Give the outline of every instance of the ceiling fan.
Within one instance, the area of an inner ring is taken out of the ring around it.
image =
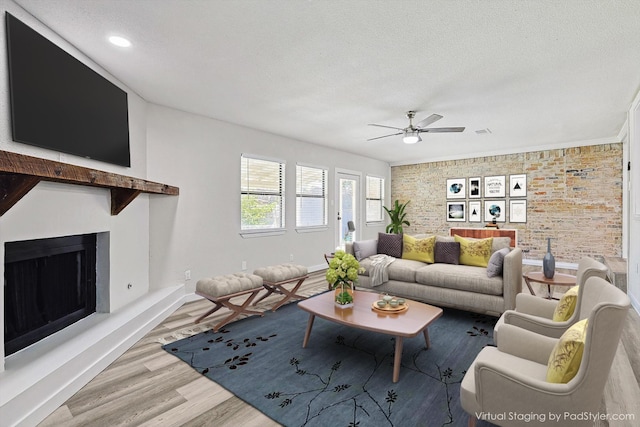
[[[400,132],[386,135],[369,139],[366,141],[370,141],[397,135],[403,135],[403,142],[409,144],[413,144],[421,141],[420,133],[429,132],[437,133],[452,132],[460,132],[464,131],[465,127],[453,127],[431,128],[425,128],[429,125],[444,117],[438,114],[433,114],[419,122],[417,125],[413,125],[413,120],[415,116],[415,111],[407,111],[406,116],[409,120],[409,126],[405,128],[400,128],[391,126],[376,124],[369,124],[369,126],[374,126],[399,130]]]

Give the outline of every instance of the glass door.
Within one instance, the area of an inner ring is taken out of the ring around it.
[[[336,193],[337,200],[335,204],[337,207],[337,218],[336,227],[337,233],[336,237],[337,247],[344,248],[346,242],[351,242],[356,240],[359,208],[359,199],[360,177],[361,176],[342,172],[337,172],[337,177],[336,182],[338,187]]]

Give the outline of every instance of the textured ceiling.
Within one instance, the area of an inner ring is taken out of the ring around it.
[[[441,0],[435,1],[313,0],[126,0],[14,0],[18,4],[150,102],[301,140],[354,152],[396,164],[525,151],[549,147],[615,141],[625,121],[627,111],[640,86],[640,0]],[[416,110],[417,121],[435,112],[445,117],[431,126],[466,126],[462,134],[422,134],[423,141],[414,145],[403,144],[400,135],[367,143],[366,139],[390,133],[367,123],[406,127],[405,111]],[[114,33],[130,38],[134,46],[127,50],[109,45],[105,39]],[[478,134],[474,131],[489,128],[492,133]]]

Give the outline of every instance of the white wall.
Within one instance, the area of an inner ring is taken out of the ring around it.
[[[635,99],[629,112],[629,145],[631,166],[629,207],[630,211],[629,220],[629,228],[628,271],[628,294],[636,311],[640,312],[640,91]]]
[[[335,207],[329,204],[329,227],[321,232],[301,233],[295,232],[295,162],[326,167],[329,171],[329,197],[332,202],[335,195],[334,182],[335,168],[362,172],[362,186],[368,173],[386,178],[387,187],[390,183],[390,167],[388,163],[346,153],[155,105],[149,105],[147,112],[148,179],[169,183],[180,187],[180,196],[176,198],[151,196],[150,268],[151,288],[159,288],[178,283],[185,283],[188,292],[194,292],[197,279],[214,275],[241,272],[242,260],[247,261],[247,272],[251,272],[258,267],[287,262],[293,253],[293,262],[312,268],[324,265],[323,254],[334,249]],[[286,232],[282,235],[244,239],[240,234],[240,157],[242,153],[266,156],[286,161]],[[378,231],[384,231],[384,226],[363,227],[359,238],[376,237]],[[185,281],[185,270],[191,270],[192,281]],[[364,206],[364,187],[360,196]]]
[[[110,232],[110,312],[115,311],[149,292],[149,196],[141,195],[117,216],[110,216],[110,195],[109,190],[54,183],[40,183],[11,209],[0,218],[0,259],[4,260],[4,242],[66,235],[99,232]],[[5,20],[1,19],[0,40],[0,98],[3,106],[0,110],[0,149],[137,177],[145,178],[147,167],[146,150],[146,102],[129,90],[86,57],[12,2],[3,1],[0,6],[3,17],[6,10],[66,50],[128,93],[131,154],[132,168],[125,168],[13,142],[11,134],[9,100],[5,30]],[[0,293],[0,324],[4,327],[4,293]],[[4,367],[4,338],[0,343],[0,372]],[[0,277],[4,277],[4,262],[0,262]],[[132,290],[127,289],[128,282],[133,284]]]

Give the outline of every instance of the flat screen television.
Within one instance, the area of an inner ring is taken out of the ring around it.
[[[130,158],[127,93],[104,78],[68,53],[10,14],[6,12],[6,27],[12,130],[13,141],[50,149],[123,166],[130,167]]]

